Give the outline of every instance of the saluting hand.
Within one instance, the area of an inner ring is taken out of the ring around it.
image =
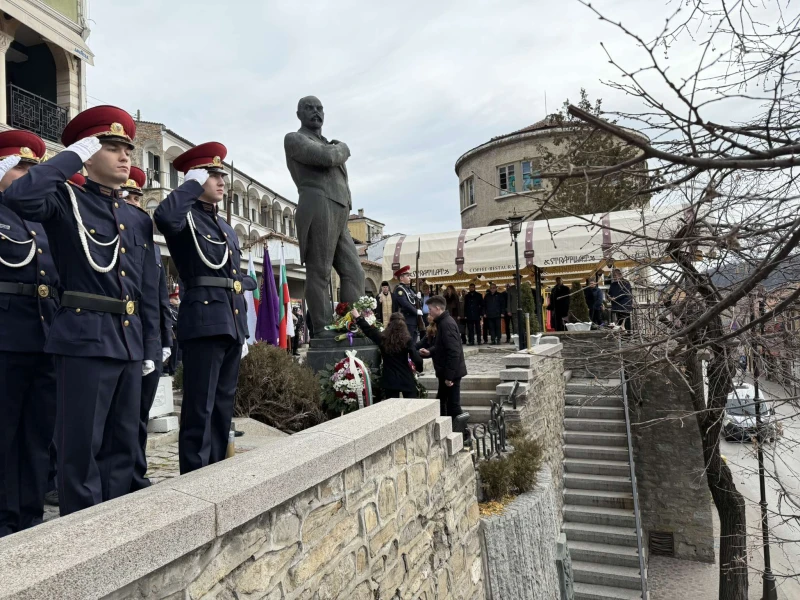
[[[16,166],[20,161],[20,156],[10,156],[0,161],[0,180],[8,172]]]
[[[193,180],[198,182],[201,186],[205,184],[209,176],[209,172],[205,169],[192,169],[187,172],[184,180],[187,181]]]
[[[67,151],[71,151],[78,155],[83,163],[84,163],[101,149],[102,145],[98,138],[91,136],[79,140],[66,148]]]

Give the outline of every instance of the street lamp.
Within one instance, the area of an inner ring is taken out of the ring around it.
[[[523,216],[517,215],[515,208],[513,214],[508,218],[510,233],[513,240],[515,252],[515,277],[517,292],[517,327],[519,343],[519,349],[523,350],[528,347],[527,328],[523,326],[524,317],[521,305],[521,283],[520,268],[518,248],[518,237],[522,230]]]

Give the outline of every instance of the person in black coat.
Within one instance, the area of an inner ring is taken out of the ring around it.
[[[550,302],[550,306],[552,310],[552,318],[554,327],[556,331],[562,331],[566,330],[564,320],[569,315],[570,297],[570,288],[563,284],[561,277],[556,277],[556,284],[551,291]]]
[[[487,322],[492,345],[496,345],[500,343],[501,333],[501,319],[505,312],[507,302],[507,298],[498,292],[496,284],[492,283],[484,299],[485,319]]]
[[[350,312],[362,332],[370,339],[379,346],[383,365],[381,384],[386,398],[398,398],[401,394],[405,398],[418,398],[416,381],[411,367],[412,363],[417,372],[423,372],[423,361],[413,341],[406,325],[404,316],[400,312],[392,313],[383,332],[368,323],[360,314],[358,310],[354,309]]]
[[[475,284],[470,284],[468,293],[466,294],[464,302],[464,315],[467,324],[468,340],[468,345],[474,345],[475,341],[475,333],[477,332],[479,346],[481,342],[480,320],[483,313],[483,298],[480,293],[475,290]]]
[[[460,404],[460,380],[467,375],[467,371],[458,326],[455,321],[446,310],[446,300],[441,296],[434,296],[427,301],[430,314],[433,318],[436,326],[436,332],[432,345],[420,351],[422,358],[431,357],[439,384],[437,397],[440,401],[440,416],[458,417],[463,411]]]

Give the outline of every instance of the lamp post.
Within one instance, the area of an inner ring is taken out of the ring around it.
[[[521,305],[521,280],[518,247],[518,237],[522,230],[523,217],[517,214],[515,209],[513,213],[508,219],[510,232],[513,240],[515,252],[515,279],[517,291],[517,327],[519,343],[519,349],[524,351],[528,346],[528,340],[526,334],[527,328],[523,327],[524,317]]]

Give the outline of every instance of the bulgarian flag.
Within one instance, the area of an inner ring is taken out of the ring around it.
[[[294,336],[294,327],[291,312],[291,300],[289,292],[288,281],[286,269],[284,247],[281,243],[280,275],[279,292],[280,323],[279,334],[279,346],[284,349],[288,349],[288,338]]]
[[[244,295],[247,308],[247,320],[250,336],[247,340],[248,344],[253,344],[256,340],[257,319],[260,302],[260,291],[257,282],[257,277],[252,257],[250,253],[248,267],[248,275],[256,281],[256,286],[255,291],[246,291]]]

